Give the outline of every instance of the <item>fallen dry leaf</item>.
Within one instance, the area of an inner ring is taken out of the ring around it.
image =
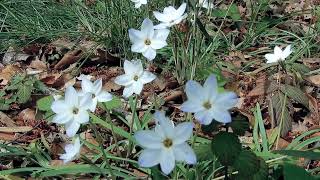
[[[54,67],[54,69],[59,70],[63,69],[64,67],[74,63],[78,61],[79,61],[82,56],[82,50],[75,50],[71,51],[65,54],[62,58]]]
[[[320,74],[318,75],[311,76],[307,78],[305,79],[307,80],[313,84],[318,87],[320,87]]]
[[[7,85],[7,84],[11,79],[12,77],[20,72],[21,72],[21,71],[19,67],[15,65],[9,65],[5,67],[0,73],[0,85]]]
[[[31,62],[29,67],[34,69],[37,70],[44,70],[42,71],[47,70],[47,66],[45,62],[39,60],[39,59],[35,59],[37,60],[34,60]]]
[[[19,126],[17,127],[0,127],[0,132],[7,133],[16,133],[21,132],[19,133],[23,132],[27,132],[32,130],[34,128],[30,126]]]
[[[17,52],[13,47],[9,47],[2,60],[3,63],[7,65],[14,63],[13,62],[21,61],[25,61],[31,56],[29,55],[21,52]]]
[[[25,109],[19,113],[18,117],[20,121],[26,122],[29,121],[35,121],[36,119],[35,115],[36,111],[33,109],[28,108],[26,109]]]
[[[6,133],[0,132],[0,140],[8,141],[12,141],[16,139],[15,134],[11,133]]]
[[[14,121],[4,113],[0,111],[0,122],[6,126],[7,127],[14,127],[16,126],[15,121]]]

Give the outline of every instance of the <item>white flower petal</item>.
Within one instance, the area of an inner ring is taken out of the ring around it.
[[[80,100],[79,106],[75,106],[78,107],[80,109],[86,109],[84,110],[90,109],[92,102],[92,94],[88,93],[85,94],[79,98],[79,102]]]
[[[148,49],[142,53],[144,57],[146,57],[149,61],[153,60],[156,56],[156,52],[153,48],[149,47],[148,48]]]
[[[75,117],[75,121],[76,121],[80,124],[86,123],[89,122],[89,115],[87,111],[85,110],[80,109],[78,113]]]
[[[208,125],[212,122],[213,118],[211,113],[207,110],[203,111],[200,111],[195,113],[194,115],[196,120],[197,120],[201,123],[200,124]]]
[[[81,88],[84,93],[88,92],[89,93],[94,93],[94,88],[93,90],[94,86],[93,83],[88,79],[83,79],[81,83]]]
[[[68,87],[67,88],[65,94],[65,103],[66,103],[71,106],[77,106],[79,102],[79,100],[77,99],[79,99],[77,91],[73,88],[75,87],[70,86]]]
[[[79,123],[75,121],[70,121],[72,122],[67,123],[65,127],[66,129],[66,134],[68,137],[72,137],[76,134],[80,127],[80,124]]]
[[[282,52],[281,48],[279,46],[275,46],[274,50],[274,54],[279,57],[281,56]]]
[[[209,76],[206,80],[203,86],[203,88],[206,94],[204,95],[209,97],[206,98],[208,98],[214,99],[215,98],[217,93],[218,87],[216,76],[212,74],[212,75]]]
[[[140,78],[140,81],[144,84],[146,84],[151,82],[157,77],[155,75],[150,72],[146,71],[145,70]]]
[[[99,103],[100,102],[104,102],[111,101],[113,97],[112,96],[111,94],[105,91],[100,91],[100,93],[98,93],[96,97]]]
[[[184,4],[180,4],[182,5],[177,9],[176,14],[178,17],[182,16],[184,13],[186,9],[186,3],[182,3]]]
[[[132,43],[131,50],[133,52],[141,53],[147,50],[149,46],[148,46],[143,42],[145,41],[137,41],[139,42],[135,42],[133,45]]]
[[[71,113],[65,112],[66,113],[61,113],[54,115],[52,122],[55,123],[60,124],[64,124],[68,122],[73,120],[73,115]]]
[[[166,15],[157,11],[154,11],[153,13],[156,19],[162,22],[169,22],[170,20],[170,18]]]
[[[222,92],[224,93],[219,93],[214,103],[214,104],[219,105],[220,108],[224,107],[225,109],[229,109],[235,107],[238,101],[238,98],[236,93],[232,92]]]
[[[186,101],[181,105],[180,109],[185,112],[196,112],[205,110],[205,108],[204,108],[202,103],[199,101],[188,100]]]
[[[98,101],[98,99],[97,98],[93,98],[91,102],[91,104],[89,108],[90,111],[93,112],[95,111]]]
[[[160,111],[156,111],[153,116],[154,116],[154,118],[159,125],[160,125],[159,128],[160,129],[164,132],[166,136],[170,138],[174,138],[174,125],[172,121],[167,117],[165,116],[165,112]]]
[[[140,131],[136,132],[134,136],[137,141],[137,143],[141,146],[145,148],[154,149],[158,149],[162,147],[162,139],[155,131],[147,130],[142,130],[144,131]]]
[[[185,123],[178,124],[174,129],[174,137],[173,141],[174,145],[181,144],[188,140],[191,136],[193,132],[193,127],[194,127],[193,123],[187,122],[183,122]]]
[[[146,37],[150,38],[153,37],[154,33],[154,29],[152,21],[148,18],[144,19],[144,20],[141,27],[141,31],[145,36]]]
[[[146,149],[142,151],[141,155],[140,155],[138,160],[139,166],[144,167],[152,167],[160,163],[160,158],[161,150],[159,149]]]
[[[163,41],[167,41],[166,40],[170,32],[170,30],[166,29],[161,29],[163,28],[156,30],[155,29],[155,34],[154,39],[158,39]]]
[[[182,161],[187,163],[188,164],[196,164],[196,156],[193,150],[187,143],[182,143],[184,144],[175,145],[173,149],[175,157],[177,161]]]
[[[191,80],[189,80],[186,84],[185,91],[187,95],[189,101],[190,100],[195,102],[199,102],[199,103],[203,101],[204,100],[204,96],[203,91],[204,93],[204,89],[198,82]]]
[[[215,109],[211,112],[212,117],[211,115],[211,117],[217,121],[223,123],[230,123],[231,121],[231,116],[229,111],[227,110],[219,109],[217,108]]]
[[[131,86],[132,89],[134,93],[139,95],[142,91],[143,87],[143,83],[138,80],[139,81],[134,82]]]
[[[145,36],[141,31],[134,29],[130,29],[128,30],[129,34],[129,37],[131,42],[134,43],[141,41],[144,41],[142,40],[146,37]]]
[[[286,59],[292,52],[291,47],[291,45],[288,45],[282,53],[282,60]]]
[[[165,41],[154,39],[150,42],[152,42],[150,46],[154,49],[160,49],[166,46],[167,46],[167,42]]]
[[[162,151],[160,163],[160,166],[163,173],[167,175],[171,173],[170,172],[174,169],[175,165],[175,158],[174,154],[172,150],[167,150],[169,151]]]
[[[93,89],[92,87],[93,91],[92,93],[96,94],[101,91],[102,87],[102,79],[100,79],[96,80],[93,84]]]
[[[122,74],[124,75],[117,76],[114,81],[115,83],[119,85],[126,86],[131,85],[133,83],[133,79],[131,75],[126,74]]]
[[[67,109],[70,109],[70,106],[69,105],[64,102],[66,101],[61,100],[57,100],[53,102],[51,106],[52,111],[56,113],[65,113]]]
[[[130,97],[134,92],[131,84],[130,86],[126,86],[123,91],[123,96],[126,98]]]
[[[265,58],[267,59],[267,63],[273,63],[278,61],[279,59],[279,57],[274,54],[265,54]]]

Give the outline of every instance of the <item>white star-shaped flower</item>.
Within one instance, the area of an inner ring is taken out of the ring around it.
[[[215,75],[210,75],[202,87],[198,82],[191,80],[187,81],[185,90],[188,98],[188,100],[181,105],[181,110],[185,112],[190,112],[195,113],[195,118],[202,124],[207,125],[211,123],[214,118],[217,122],[227,123],[231,122],[231,116],[228,110],[235,106],[238,99],[236,94],[232,92],[226,92],[218,93],[218,88],[217,81]]]
[[[214,8],[214,4],[210,2],[208,1],[210,0],[199,0],[199,3],[200,7],[207,8],[205,9],[210,9]]]
[[[267,59],[267,63],[272,63],[280,61],[284,61],[293,51],[291,49],[291,45],[289,45],[282,51],[280,47],[276,46],[275,45],[274,52],[273,54],[269,53],[271,54],[266,54],[265,57]]]
[[[149,60],[153,60],[156,56],[156,50],[164,47],[168,45],[167,44],[166,40],[169,34],[169,30],[165,29],[158,30],[154,30],[154,27],[152,22],[150,19],[146,18],[143,22],[141,27],[141,31],[134,29],[129,29],[129,37],[131,42],[133,43],[131,47],[131,51],[134,52],[140,53]]]
[[[53,118],[53,122],[59,124],[64,124],[66,129],[66,132],[67,136],[72,137],[76,134],[79,129],[81,124],[86,123],[89,121],[89,115],[87,110],[89,109],[92,102],[91,94],[86,94],[82,96],[71,86],[69,86],[66,90],[64,100],[59,99],[54,101],[51,106],[52,112],[56,113]]]
[[[90,105],[90,109],[93,113],[95,111],[97,104],[97,102],[104,102],[111,101],[112,99],[112,95],[109,93],[103,90],[102,89],[102,81],[103,80],[99,79],[94,82],[91,82],[90,80],[86,78],[82,78],[81,89],[82,87],[82,92],[83,94],[87,94],[88,93],[92,95],[92,104]]]
[[[172,26],[180,23],[183,19],[187,17],[187,14],[185,14],[186,7],[186,3],[184,3],[177,9],[176,9],[172,6],[166,7],[164,8],[163,13],[156,11],[153,12],[153,13],[157,20],[158,20],[161,22],[160,24],[155,26],[154,28],[157,29],[163,29],[168,28]]]
[[[172,26],[180,23],[183,19],[187,17],[187,14],[183,13],[186,11],[187,4],[185,3],[184,3],[177,9],[176,9],[172,6],[166,7],[164,8],[163,13],[156,11],[153,12],[153,14],[161,23],[155,26],[154,28],[157,29],[163,29],[168,28]]]
[[[164,112],[157,111],[154,116],[157,122],[157,124],[154,130],[143,130],[136,132],[134,136],[138,144],[144,148],[144,149],[139,157],[138,162],[141,167],[151,167],[160,164],[161,169],[163,173],[168,174],[174,169],[176,161],[183,162],[190,164],[196,164],[196,156],[192,148],[185,142],[189,139],[193,132],[193,124],[190,122],[185,122],[175,126],[171,120],[165,116]]]
[[[130,61],[126,60],[125,60],[124,64],[124,68],[125,74],[119,76],[115,78],[115,83],[122,86],[125,86],[123,93],[123,96],[127,98],[133,94],[133,93],[138,94],[140,94],[143,88],[143,85],[148,83],[154,80],[156,77],[155,75],[147,71],[144,71],[142,65],[141,60]]]
[[[147,0],[130,0],[135,3],[135,8],[140,8],[142,4],[143,5],[146,5],[147,4]]]
[[[81,147],[79,138],[77,137],[74,142],[74,144],[67,144],[64,149],[65,149],[65,154],[61,154],[60,157],[61,161],[62,159],[64,163],[66,163],[72,161],[75,159],[76,159],[80,152],[80,147]]]

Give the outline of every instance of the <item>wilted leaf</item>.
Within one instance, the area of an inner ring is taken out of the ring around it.
[[[255,87],[255,88],[250,91],[247,96],[251,97],[252,96],[260,96],[266,94],[268,94],[274,91],[278,88],[277,84],[269,81],[266,81],[262,83],[258,83]]]
[[[219,132],[218,134],[213,137],[211,147],[212,151],[217,157],[220,163],[225,166],[228,166],[233,164],[237,158],[242,149],[241,146],[240,142],[237,136],[232,133],[224,132]]]
[[[7,84],[11,79],[14,75],[18,74],[20,71],[19,67],[18,67],[14,65],[7,65],[0,73],[0,85],[7,85]]]
[[[281,92],[277,92],[279,93],[275,93],[271,98],[272,106],[272,110],[274,113],[274,118],[276,122],[277,126],[278,124],[279,126],[282,119],[283,123],[281,126],[281,136],[283,137],[291,130],[292,126],[292,119],[291,117],[287,106],[288,102],[288,98],[287,97],[285,102],[285,97],[283,93]],[[271,106],[269,106],[269,112],[271,112],[270,108]]]
[[[61,69],[66,66],[67,66],[76,62],[80,59],[82,55],[82,51],[80,50],[76,50],[69,52],[65,54],[61,60],[54,66],[54,69]]]
[[[309,107],[308,102],[309,104],[308,99],[305,95],[303,91],[302,92],[300,88],[289,85],[285,85],[281,87],[281,91],[285,94],[286,93],[288,97],[289,97],[294,100],[308,108]]]

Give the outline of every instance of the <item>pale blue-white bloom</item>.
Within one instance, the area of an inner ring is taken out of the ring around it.
[[[166,40],[168,36],[170,31],[167,29],[155,30],[152,22],[150,19],[146,18],[143,22],[141,27],[141,31],[134,29],[129,29],[129,37],[131,42],[133,43],[131,47],[131,51],[134,52],[140,53],[149,60],[153,60],[156,56],[156,50],[160,49],[166,46],[167,46],[167,44]]]
[[[113,81],[117,84],[125,87],[123,91],[123,95],[126,99],[127,98],[133,94],[140,94],[143,88],[143,85],[149,83],[155,79],[156,77],[155,75],[147,71],[144,71],[141,61],[140,59],[131,61],[125,60],[124,64],[124,68],[125,74],[119,76]]]
[[[81,92],[82,94],[86,94],[88,93],[92,95],[92,104],[90,105],[90,109],[93,113],[95,110],[98,102],[104,102],[111,101],[112,99],[112,95],[106,91],[105,92],[102,88],[102,79],[99,79],[93,82],[89,81],[91,80],[87,78],[82,78],[81,86],[82,90]]]
[[[60,155],[60,159],[65,163],[72,161],[77,158],[77,157],[80,153],[80,149],[81,147],[79,137],[78,137],[74,140],[74,144],[68,144],[64,147],[65,153]]]
[[[233,92],[223,92],[219,93],[218,90],[217,80],[215,75],[210,75],[202,87],[197,81],[189,80],[186,84],[185,92],[187,93],[188,100],[181,105],[181,110],[185,112],[190,112],[194,113],[195,118],[202,124],[207,125],[211,123],[214,118],[217,122],[227,123],[231,122],[231,116],[228,110],[236,105],[238,100],[237,95]]]
[[[64,99],[60,99],[56,100],[52,103],[51,108],[54,113],[56,113],[53,118],[52,122],[55,123],[60,124],[64,124],[66,129],[66,132],[67,136],[72,137],[76,134],[79,129],[81,124],[86,123],[89,121],[89,117],[88,110],[89,109],[92,102],[91,94],[86,93],[88,94],[81,95],[71,86],[69,86],[66,90]]]
[[[282,51],[280,47],[276,46],[275,45],[274,52],[273,54],[270,53],[265,55],[266,60],[267,58],[267,63],[274,63],[280,61],[284,61],[293,51],[291,49],[291,45],[289,45]]]
[[[141,153],[139,157],[138,162],[141,167],[151,167],[160,164],[161,169],[163,173],[168,174],[174,169],[176,161],[180,162],[184,162],[188,164],[196,164],[196,156],[192,148],[188,145],[186,141],[192,136],[194,124],[190,122],[185,122],[174,126],[173,122],[169,118],[165,116],[164,112],[157,111],[154,115],[154,117],[157,123],[154,130],[143,130],[136,132],[134,136],[137,142],[140,146],[144,148]]]
[[[142,4],[143,5],[146,5],[147,4],[147,0],[130,0],[135,3],[135,8],[140,8]]]
[[[156,11],[153,12],[156,19],[160,21],[161,22],[160,24],[155,26],[154,28],[157,29],[163,29],[168,28],[174,25],[178,24],[184,19],[187,17],[187,14],[185,14],[186,7],[186,3],[184,3],[177,9],[176,9],[172,6],[166,7],[164,8],[163,13]]]

